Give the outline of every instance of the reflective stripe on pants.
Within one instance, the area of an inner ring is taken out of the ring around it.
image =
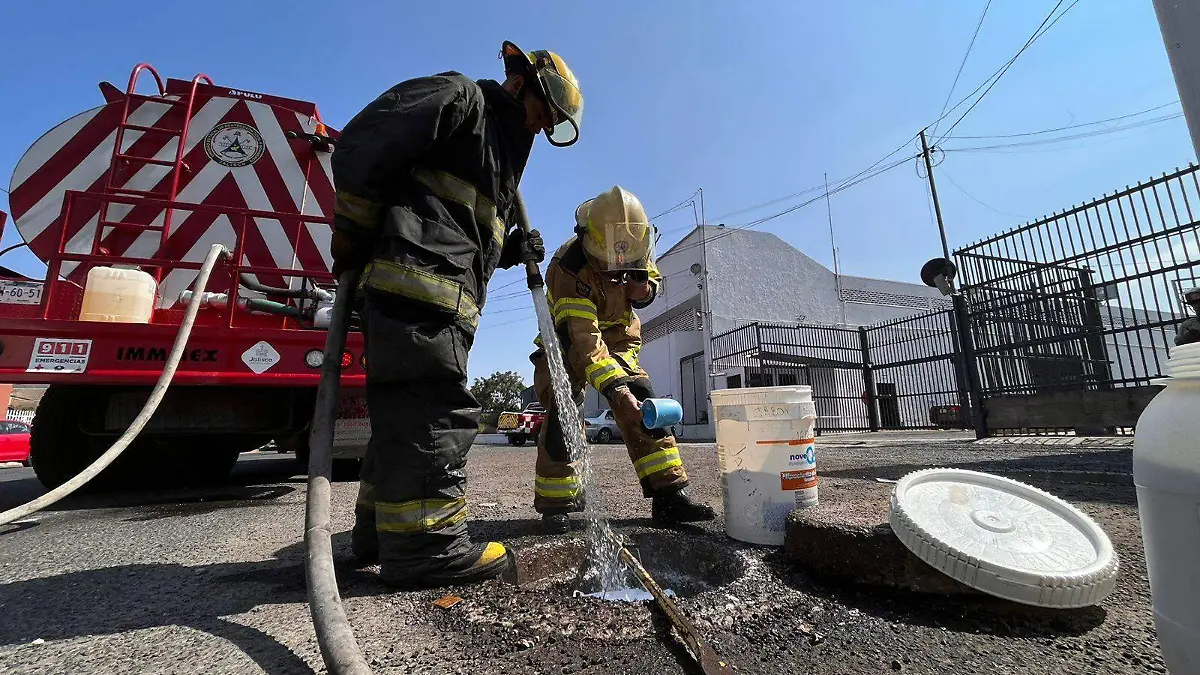
[[[432,532],[452,526],[466,519],[468,513],[466,499],[422,499],[396,503],[375,501],[377,531],[404,533]]]
[[[537,475],[535,482],[535,495],[539,497],[545,497],[553,499],[573,499],[579,497],[582,493],[582,487],[577,475],[572,474],[566,477],[556,478]]]
[[[677,448],[671,447],[646,455],[635,460],[634,465],[639,480],[648,478],[657,473],[669,470],[674,467],[682,467],[682,462]]]

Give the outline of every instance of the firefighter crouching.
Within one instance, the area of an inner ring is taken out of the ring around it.
[[[352,540],[354,555],[362,562],[378,561],[383,582],[404,587],[478,581],[498,575],[506,565],[506,548],[498,542],[473,543],[466,532],[466,459],[479,425],[480,407],[466,386],[467,359],[489,280],[496,267],[511,268],[529,255],[545,258],[540,236],[512,228],[519,198],[518,186],[536,135],[543,130],[553,145],[568,146],[577,139],[583,103],[576,79],[559,55],[545,51],[525,53],[508,41],[501,47],[507,81],[473,80],[454,72],[410,80],[389,89],[348,122],[332,157],[336,196],[332,251],[335,273],[360,267],[367,357],[367,399],[373,429],[363,465]]]
[[[639,199],[618,185],[577,207],[575,235],[554,254],[546,275],[548,297],[576,402],[581,405],[587,384],[604,395],[612,409],[645,496],[652,498],[652,517],[663,524],[711,520],[715,514],[709,506],[692,502],[683,490],[689,482],[673,436],[663,431],[643,427],[639,401],[655,396],[648,376],[637,361],[641,345],[641,323],[633,310],[650,305],[662,280],[653,260],[653,232]],[[547,531],[561,533],[569,529],[568,513],[582,510],[585,497],[574,466],[570,461],[554,399],[544,352],[540,346],[530,357],[535,367],[534,386],[540,401],[548,412],[538,439],[534,504]]]

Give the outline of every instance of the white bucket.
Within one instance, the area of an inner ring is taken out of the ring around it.
[[[722,480],[726,531],[729,536],[745,542],[778,546],[784,543],[786,517],[794,508],[817,505],[817,482],[814,443],[816,412],[809,387],[795,386],[715,390],[710,393],[716,422],[716,438]]]

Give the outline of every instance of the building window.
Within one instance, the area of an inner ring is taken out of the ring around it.
[[[683,409],[682,424],[708,424],[707,397],[708,392],[705,377],[705,362],[703,353],[699,353],[681,359],[680,364],[681,405]]]

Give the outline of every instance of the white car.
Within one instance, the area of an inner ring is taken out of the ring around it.
[[[606,443],[623,438],[611,410],[602,410],[594,413],[590,416],[586,417],[584,421],[587,439],[591,443]]]

